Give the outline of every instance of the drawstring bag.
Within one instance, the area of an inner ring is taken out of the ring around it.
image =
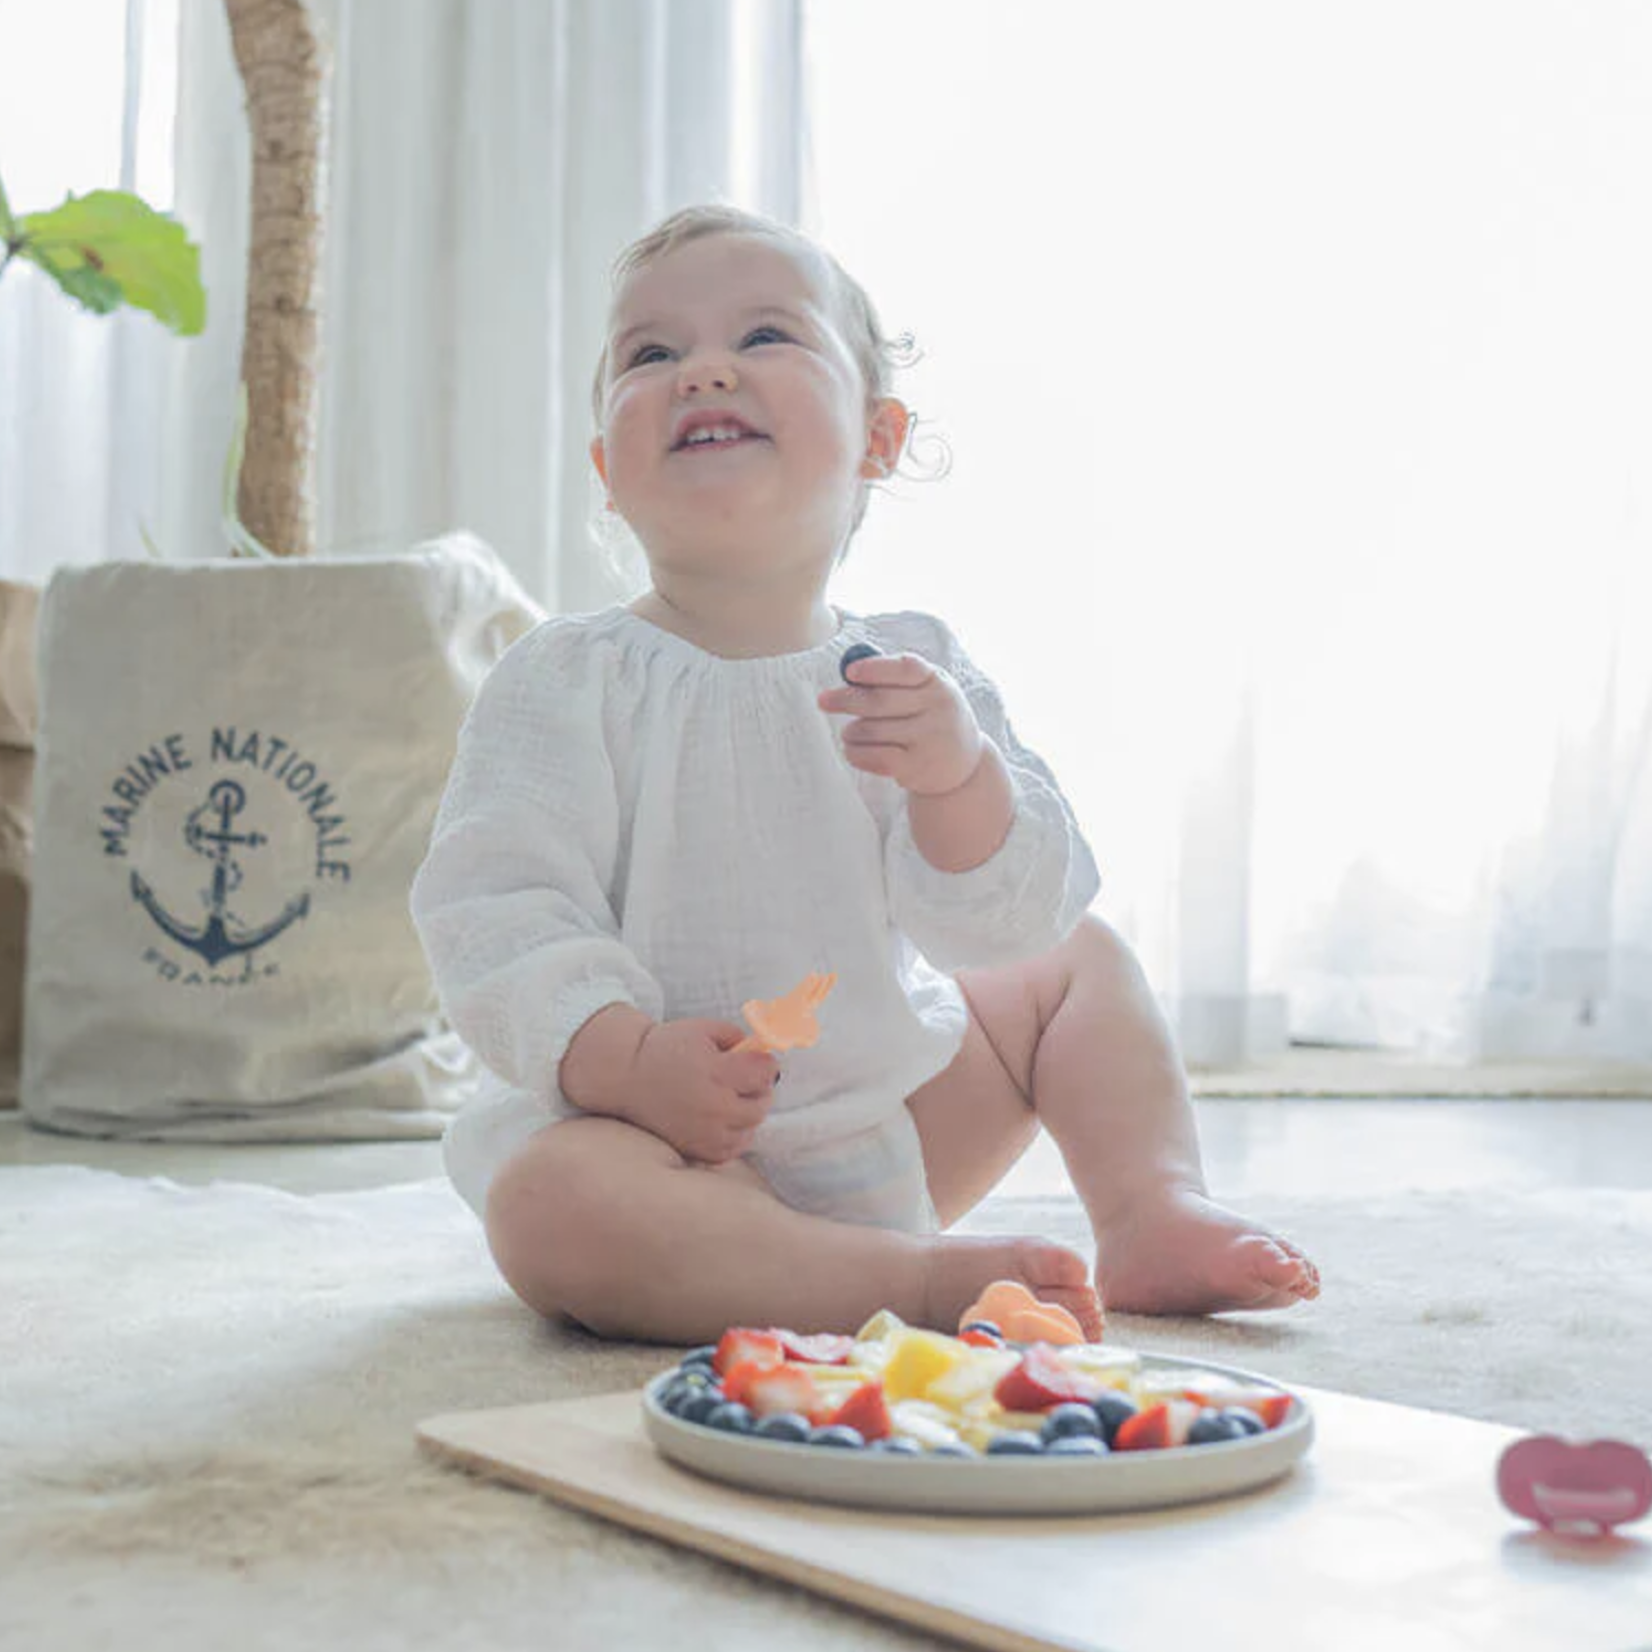
[[[493,552],[461,537],[388,558],[126,562],[59,570],[46,588],[39,624],[40,722],[21,1105],[34,1124],[82,1135],[211,1140],[364,1139],[436,1135],[477,1086],[476,1062],[443,1021],[408,909],[409,884],[423,857],[463,717],[481,680],[507,646],[542,617]]]

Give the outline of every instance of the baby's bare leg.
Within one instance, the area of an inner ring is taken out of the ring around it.
[[[711,1340],[731,1325],[788,1326],[800,1330],[854,1332],[879,1308],[890,1307],[909,1323],[956,1329],[958,1312],[994,1277],[1038,1278],[1071,1273],[1087,1289],[1083,1260],[1037,1240],[966,1240],[913,1235],[799,1213],[780,1202],[756,1173],[740,1162],[715,1170],[689,1165],[663,1140],[620,1120],[594,1117],[568,1120],[541,1131],[503,1168],[490,1191],[485,1219],[489,1241],[504,1278],[524,1301],[544,1315],[566,1314],[601,1335],[677,1343]]]
[[[1097,1283],[1107,1306],[1128,1312],[1185,1313],[1282,1306],[1318,1294],[1318,1273],[1293,1244],[1209,1200],[1183,1070],[1167,1026],[1133,955],[1108,926],[1088,917],[1061,948],[1023,965],[962,973],[960,979],[984,1038],[967,1042],[958,1062],[911,1099],[929,1167],[931,1189],[944,1223],[965,1213],[1026,1143],[1029,1110],[1047,1127],[1062,1153],[1097,1239]]]

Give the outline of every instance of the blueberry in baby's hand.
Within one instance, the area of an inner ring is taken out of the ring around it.
[[[850,680],[847,669],[858,660],[880,656],[881,651],[873,645],[863,642],[853,645],[844,651],[840,661],[840,673],[847,684]]]

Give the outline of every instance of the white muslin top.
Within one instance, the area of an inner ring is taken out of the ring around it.
[[[738,1023],[743,1001],[779,997],[812,971],[836,973],[836,987],[818,1011],[819,1042],[781,1056],[782,1080],[748,1157],[782,1199],[802,1210],[921,1232],[936,1224],[906,1097],[947,1065],[960,1047],[968,1011],[950,971],[1034,957],[1070,933],[1099,887],[1092,856],[1047,766],[1014,738],[998,693],[939,620],[917,612],[849,617],[828,644],[776,657],[724,659],[621,608],[549,620],[512,646],[485,681],[464,724],[427,856],[412,886],[412,909],[444,1011],[489,1072],[481,1095],[453,1119],[444,1148],[459,1193],[480,1213],[491,1177],[531,1133],[579,1111],[558,1089],[559,1062],[580,1025],[608,1004],[629,1003],[657,1019],[711,1017]],[[857,641],[922,656],[954,677],[1014,778],[1015,818],[1003,845],[980,867],[949,874],[930,865],[914,845],[902,788],[849,766],[838,735],[847,718],[820,711],[817,693],[838,683],[841,653]]]

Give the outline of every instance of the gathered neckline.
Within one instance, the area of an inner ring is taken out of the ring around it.
[[[827,641],[802,649],[776,654],[753,656],[725,656],[715,653],[622,605],[613,610],[621,625],[645,635],[660,654],[703,666],[733,672],[748,671],[769,672],[816,664],[820,660],[835,656],[861,636],[861,621],[834,604],[832,610],[837,619],[837,628]]]

